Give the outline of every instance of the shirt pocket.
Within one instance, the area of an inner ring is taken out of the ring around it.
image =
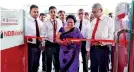
[[[48,27],[48,31],[53,31],[53,26],[51,25],[49,26]]]
[[[83,28],[82,33],[85,38],[86,38],[88,33],[87,32],[87,28]]]
[[[108,38],[108,33],[109,35],[108,31],[109,33],[108,28],[107,26],[104,26],[104,28],[102,28],[102,38],[105,38],[103,39]]]

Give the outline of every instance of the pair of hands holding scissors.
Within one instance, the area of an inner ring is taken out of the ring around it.
[[[64,39],[60,40],[62,39],[57,39],[57,43],[62,44],[60,45],[65,45],[65,46],[69,44],[80,44],[82,42],[78,41],[74,41],[70,39],[66,38]]]

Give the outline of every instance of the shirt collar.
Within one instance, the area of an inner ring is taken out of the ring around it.
[[[78,19],[79,23],[81,20],[79,19]],[[85,19],[83,19],[82,21],[83,22]]]
[[[51,21],[57,20],[58,19],[54,19],[50,18]]]
[[[35,21],[35,20],[29,13],[28,17],[30,20]]]
[[[66,22],[65,18],[64,20],[60,20],[63,22]]]
[[[102,20],[103,20],[105,15],[103,14],[102,14],[99,19]]]

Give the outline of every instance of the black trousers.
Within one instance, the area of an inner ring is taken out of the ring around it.
[[[28,72],[38,72],[39,63],[41,50],[39,50],[41,49],[37,47],[36,44],[32,44],[28,43]]]
[[[45,71],[46,71],[46,64],[45,59],[46,61],[46,55],[45,50],[43,50],[42,55],[42,70]]]
[[[109,56],[108,52],[109,54],[109,48],[106,44],[106,46],[91,46],[90,52],[91,66],[91,72],[108,72],[108,65],[107,67],[108,63],[107,65],[109,57]]]
[[[58,44],[47,41],[46,41],[46,45],[45,46],[46,48],[45,48],[45,54],[46,54],[46,69],[47,71],[46,72],[51,72],[52,69],[52,60],[54,64],[54,67],[55,67],[55,72],[59,72],[60,69],[60,64],[59,64],[59,49],[60,49],[60,46]],[[52,59],[53,59],[53,60]]]
[[[83,72],[88,72],[88,61],[87,57],[86,53],[87,55],[86,46],[86,41],[84,41],[82,42],[81,51],[83,63]]]

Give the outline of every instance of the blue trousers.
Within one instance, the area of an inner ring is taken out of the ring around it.
[[[28,72],[38,72],[39,63],[41,50],[39,50],[41,49],[37,47],[36,44],[30,44],[29,42],[28,47]]]
[[[108,72],[108,65],[107,67],[108,64],[108,60],[109,56],[108,52],[109,54],[109,47],[107,46],[91,46],[90,52],[91,64],[91,72]]]

